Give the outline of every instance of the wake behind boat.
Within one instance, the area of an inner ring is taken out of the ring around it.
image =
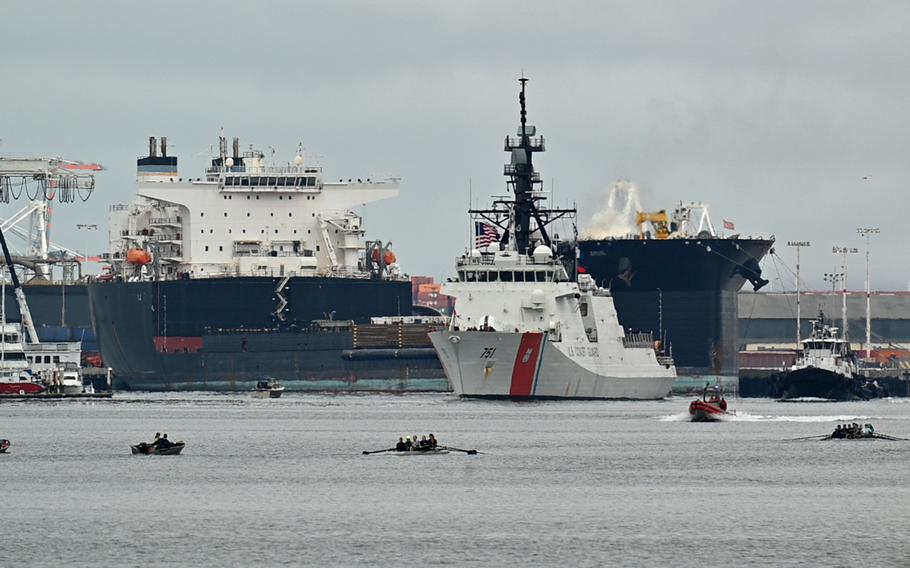
[[[430,333],[430,338],[456,395],[467,397],[524,399],[660,399],[668,394],[676,378],[675,364],[651,334],[627,331],[620,325],[610,291],[599,287],[589,275],[580,273],[574,282],[565,268],[575,260],[558,256],[558,237],[551,224],[558,220],[571,221],[573,232],[576,209],[548,209],[538,205],[545,200],[539,174],[532,168],[532,154],[544,151],[544,140],[526,120],[525,79],[521,78],[519,136],[505,138],[505,149],[512,156],[504,171],[515,199],[498,198],[491,209],[470,211],[475,224],[475,248],[457,259],[457,277],[443,286],[443,293],[455,298],[455,306],[449,329]]]

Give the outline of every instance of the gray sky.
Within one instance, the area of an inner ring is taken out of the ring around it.
[[[671,208],[679,199],[709,201],[716,225],[723,217],[736,223],[738,232],[776,234],[779,254],[793,267],[796,257],[786,240],[810,240],[813,247],[803,253],[803,281],[822,288],[822,273],[835,268],[831,245],[860,246],[857,226],[881,226],[873,247],[873,287],[906,290],[910,276],[905,248],[910,178],[910,33],[910,3],[902,1],[618,2],[363,1],[234,3],[194,1],[49,3],[5,1],[0,26],[0,76],[3,80],[0,153],[48,153],[105,164],[90,203],[56,207],[52,239],[80,249],[86,245],[74,224],[93,221],[106,229],[91,239],[93,253],[106,247],[107,207],[133,198],[135,158],[147,150],[147,137],[166,135],[184,176],[199,175],[219,130],[290,160],[299,141],[321,162],[327,178],[402,176],[401,197],[366,208],[368,237],[392,240],[405,272],[440,277],[450,274],[454,256],[466,246],[469,179],[476,197],[504,191],[502,138],[517,127],[517,78],[523,70],[531,79],[528,96],[531,121],[547,139],[548,151],[535,162],[544,180],[555,181],[558,202],[576,201],[582,229],[604,202],[607,188],[620,178],[640,185],[645,209]],[[850,261],[850,288],[862,289],[864,265],[860,255]],[[777,277],[774,263],[764,262],[766,276]],[[793,277],[782,270],[784,281],[792,288]]]

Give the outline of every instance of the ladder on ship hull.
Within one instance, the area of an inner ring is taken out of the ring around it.
[[[273,315],[281,321],[286,321],[286,316],[284,311],[289,302],[284,293],[284,290],[291,277],[290,275],[284,275],[279,281],[275,289],[275,293],[278,299],[278,304],[276,308],[273,312]]]

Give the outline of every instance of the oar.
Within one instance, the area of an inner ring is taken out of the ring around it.
[[[783,440],[785,441],[794,441],[807,440],[818,439],[820,440],[825,439],[830,437],[830,435],[815,435],[817,436],[811,436],[795,438],[787,439]]]
[[[386,449],[371,451],[363,451],[362,453],[363,455],[367,455],[391,451],[396,451],[396,448],[390,448]]]
[[[451,450],[462,452],[463,452],[469,455],[475,455],[479,453],[476,449],[467,450],[446,446],[445,446],[441,448]]]
[[[872,437],[875,437],[888,440],[897,441],[908,441],[908,439],[904,438],[896,437],[888,435],[875,433]]]

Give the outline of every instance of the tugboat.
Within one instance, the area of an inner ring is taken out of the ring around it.
[[[728,414],[727,409],[727,403],[723,396],[719,385],[710,388],[706,385],[701,399],[697,399],[691,402],[689,406],[689,412],[692,422],[708,422],[721,420],[724,415]]]
[[[857,400],[866,400],[877,396],[874,390],[867,387],[864,380],[857,375],[857,359],[848,342],[841,337],[838,328],[826,324],[824,314],[820,309],[809,337],[801,341],[802,350],[795,364],[772,379],[771,394],[772,398],[788,399],[807,398],[834,401]]]
[[[253,396],[257,397],[280,398],[285,388],[277,381],[273,379],[259,379],[253,390]]]
[[[544,140],[526,120],[525,78],[521,78],[519,136],[505,138],[505,150],[511,154],[511,163],[504,167],[514,199],[498,198],[491,209],[469,211],[475,223],[475,248],[457,258],[457,278],[443,286],[443,293],[455,298],[454,312],[448,329],[430,333],[430,338],[456,394],[465,397],[524,399],[660,399],[668,394],[677,376],[672,358],[663,353],[662,344],[649,333],[630,333],[620,326],[610,292],[597,286],[589,275],[581,274],[572,282],[557,251],[558,237],[547,229],[557,219],[571,220],[574,232],[575,209],[547,209],[538,205],[545,200],[539,175],[532,166],[532,154],[544,151]]]

